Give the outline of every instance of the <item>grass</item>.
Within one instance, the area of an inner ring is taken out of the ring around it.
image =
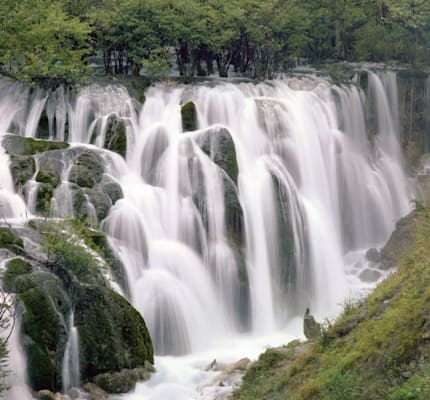
[[[390,400],[411,399],[422,400],[430,398],[430,219],[430,207],[425,207],[416,211],[419,223],[416,231],[410,241],[411,245],[404,255],[398,267],[398,271],[381,283],[369,297],[356,303],[347,302],[342,315],[333,323],[326,326],[320,339],[315,342],[310,350],[293,361],[271,354],[277,350],[269,350],[259,359],[245,376],[243,385],[234,395],[235,400],[269,399],[298,400]]]

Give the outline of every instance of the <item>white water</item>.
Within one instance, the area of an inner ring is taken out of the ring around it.
[[[74,312],[71,312],[69,326],[69,334],[65,349],[63,360],[62,372],[63,380],[63,392],[68,393],[71,388],[79,388],[81,381],[80,372],[79,349],[79,336],[77,328],[74,325]]]
[[[111,244],[125,266],[131,301],[144,317],[151,332],[159,360],[159,371],[149,383],[140,385],[136,393],[125,398],[153,399],[184,398],[198,397],[195,387],[208,377],[201,373],[201,366],[226,352],[239,359],[252,349],[262,349],[260,337],[277,343],[302,336],[301,324],[290,325],[308,305],[319,320],[336,314],[345,298],[354,296],[375,283],[362,282],[359,276],[368,266],[362,259],[367,248],[380,246],[386,241],[396,221],[410,209],[411,192],[406,175],[398,137],[396,75],[388,73],[384,75],[369,74],[369,94],[375,107],[377,135],[370,137],[365,121],[365,94],[356,87],[335,87],[323,79],[310,77],[294,78],[268,83],[220,83],[213,86],[169,87],[160,86],[149,89],[143,109],[135,111],[135,103],[121,87],[89,87],[75,99],[63,90],[47,97],[43,92],[30,94],[20,87],[0,87],[0,127],[25,135],[34,135],[42,103],[46,104],[51,137],[65,138],[66,117],[70,125],[69,141],[87,145],[96,130],[95,145],[102,146],[107,117],[113,113],[126,121],[128,144],[126,161],[106,153],[110,175],[121,183],[125,198],[116,203],[102,227],[109,234]],[[243,213],[243,250],[247,280],[243,276],[228,235],[223,192],[232,185],[223,172],[199,147],[200,139],[209,133],[214,137],[221,128],[227,128],[233,139],[239,167],[237,190]],[[180,106],[193,99],[197,107],[199,132],[182,133]],[[288,216],[288,228],[294,237],[293,244],[280,235],[285,229],[279,218],[280,212]],[[293,261],[286,266],[281,254],[287,245],[293,248]],[[70,206],[60,210],[54,203],[53,215],[72,213]],[[0,160],[1,171],[7,170],[7,156]],[[61,198],[61,204],[68,204],[66,189]],[[9,182],[5,193],[13,193]],[[237,346],[242,341],[248,344],[245,348]],[[289,277],[286,283],[282,278],[286,272]]]

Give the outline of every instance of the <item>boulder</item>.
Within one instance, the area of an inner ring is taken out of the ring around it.
[[[88,196],[88,199],[94,207],[98,221],[102,221],[107,216],[110,209],[112,205],[112,202],[109,196],[101,191],[92,189],[84,189],[84,193]]]
[[[62,161],[57,158],[52,157],[50,153],[46,153],[39,158],[38,163],[38,171],[36,175],[35,180],[40,183],[44,183],[49,184],[52,188],[56,188],[61,182],[61,174],[64,166]]]
[[[217,165],[222,169],[223,169],[233,182],[237,185],[238,171],[238,167],[235,147],[234,142],[230,133],[226,128],[211,128],[200,133],[197,139],[197,142],[205,154]]]
[[[107,372],[112,372],[140,367],[147,361],[153,363],[153,350],[149,332],[142,317],[125,299],[109,288],[93,285],[81,285],[77,294],[75,308],[75,323],[79,332],[81,351],[81,368],[83,376],[91,378],[97,375]]]
[[[375,248],[369,248],[366,253],[366,257],[368,261],[375,263],[376,263],[380,262],[381,256],[379,251]]]
[[[148,368],[124,369],[118,372],[106,373],[98,375],[93,379],[95,384],[99,387],[105,392],[114,394],[125,393],[133,390],[137,382],[140,381],[148,380],[152,372],[154,372],[154,369],[150,363]]]
[[[34,287],[29,288],[19,293],[20,298],[26,308],[22,318],[22,322],[23,332],[25,336],[24,345],[27,355],[28,375],[31,386],[36,390],[48,389],[54,391],[59,387],[57,374],[67,340],[67,333],[64,321],[64,315],[61,311],[65,312],[66,306],[68,302],[61,287],[61,284],[55,276],[51,275],[48,280],[44,280],[43,282],[33,281]]]
[[[309,309],[307,309],[304,318],[303,326],[304,332],[305,337],[309,340],[315,339],[321,336],[321,325],[315,320],[313,316],[309,314]]]
[[[97,184],[101,182],[104,171],[104,162],[101,156],[95,152],[90,150],[85,150],[74,158],[72,167],[70,169],[68,177],[68,181],[84,188],[93,188]]]
[[[100,184],[99,189],[109,197],[113,205],[114,204],[120,199],[123,198],[123,192],[121,186],[115,181],[104,176],[101,183]]]
[[[35,172],[35,162],[33,156],[11,156],[9,165],[11,174],[13,179],[16,191],[20,187],[21,187],[31,178],[32,178]]]
[[[91,382],[87,382],[82,385],[82,387],[86,392],[90,394],[90,399],[93,400],[107,400],[108,398],[108,394],[103,390],[93,383]]]
[[[182,126],[184,132],[191,131],[193,131],[197,129],[197,112],[195,104],[191,101],[182,106],[181,108]]]
[[[412,245],[416,234],[419,218],[419,213],[415,210],[401,219],[396,224],[396,226],[387,243],[382,249],[380,253],[381,257],[381,268],[386,269],[397,266],[402,257]]]
[[[362,281],[367,282],[375,282],[381,278],[382,277],[382,273],[380,271],[373,269],[364,269],[364,270],[360,272],[359,277]]]

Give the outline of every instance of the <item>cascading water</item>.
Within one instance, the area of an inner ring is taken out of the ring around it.
[[[278,332],[301,315],[307,305],[320,319],[339,310],[339,302],[370,284],[361,280],[367,263],[357,263],[369,247],[378,247],[387,239],[396,221],[410,209],[409,199],[412,195],[404,169],[398,130],[395,74],[369,74],[368,95],[355,86],[335,86],[323,78],[303,77],[265,83],[224,83],[186,87],[155,86],[149,89],[141,111],[122,87],[91,86],[75,97],[62,90],[48,96],[44,91],[30,93],[19,86],[0,85],[0,127],[22,135],[37,135],[37,120],[45,103],[50,138],[67,139],[74,144],[104,146],[107,118],[114,115],[124,120],[127,131],[127,160],[100,149],[110,173],[121,185],[124,197],[115,204],[102,224],[112,246],[125,268],[131,302],[143,315],[150,329],[157,353],[163,355],[195,354],[208,348],[219,349],[229,339],[245,332],[261,336]],[[163,370],[147,388],[143,398],[161,398],[167,394],[154,387],[164,380],[181,381],[178,377],[165,372],[164,365],[176,362],[167,356],[159,359]],[[183,132],[180,109],[188,101],[195,102],[198,118],[198,131]],[[59,209],[55,202],[67,205],[68,190],[58,190],[50,210],[54,216],[73,214],[72,206]],[[366,124],[365,102],[374,103],[375,135]],[[17,110],[4,109],[12,98],[17,100]],[[302,337],[300,323],[288,334]],[[180,393],[176,383],[168,393]],[[1,158],[2,172],[8,161]],[[183,398],[189,398],[189,389],[184,390]]]
[[[68,393],[71,388],[79,388],[81,380],[80,374],[79,353],[79,336],[77,328],[74,325],[74,312],[72,311],[70,316],[69,329],[69,334],[65,349],[63,360],[62,374],[63,386],[63,392]]]

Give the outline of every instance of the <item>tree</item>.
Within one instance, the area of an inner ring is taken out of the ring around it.
[[[0,43],[0,72],[10,75],[20,80],[55,89],[60,84],[72,85],[82,82],[89,72],[84,62],[89,46],[89,26],[75,18],[68,17],[61,8],[61,4],[44,0],[23,0],[19,1],[5,0],[0,4],[0,35],[2,39]]]

